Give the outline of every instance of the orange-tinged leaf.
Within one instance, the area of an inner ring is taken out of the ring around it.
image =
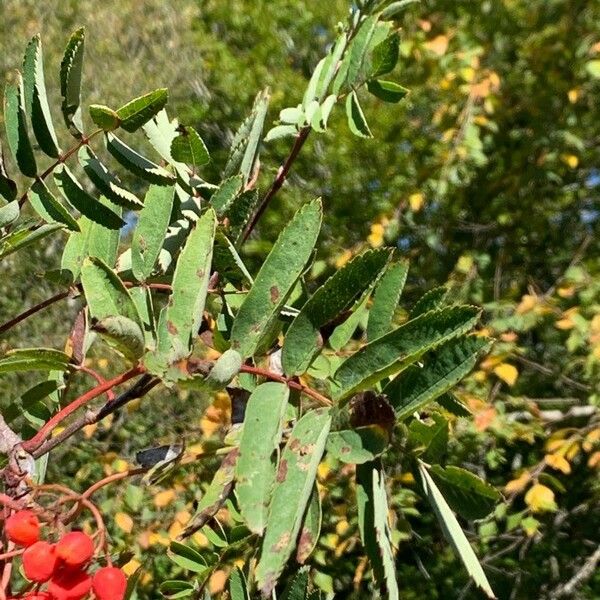
[[[496,417],[497,413],[494,406],[490,406],[475,414],[474,419],[474,424],[477,430],[481,432],[486,430],[492,423]]]
[[[597,451],[590,455],[587,462],[587,466],[590,468],[600,468],[600,451]]]
[[[552,468],[560,471],[565,474],[569,474],[571,472],[571,468],[570,464],[561,453],[556,453],[554,454],[549,454],[545,455],[545,462]]]
[[[227,573],[223,570],[216,570],[211,576],[209,582],[209,590],[211,594],[218,594],[224,590],[227,579]]]
[[[131,516],[123,512],[119,512],[115,514],[114,519],[115,523],[120,529],[126,533],[130,533],[133,529],[134,522]]]
[[[141,563],[137,560],[134,558],[121,567],[124,573],[127,577],[131,576],[137,569],[141,567]]]
[[[427,49],[434,54],[438,56],[441,56],[445,54],[447,50],[449,42],[449,38],[445,35],[439,35],[424,44]]]
[[[512,365],[508,363],[501,363],[495,367],[493,371],[495,375],[510,386],[512,386],[515,384],[519,374],[517,369]]]
[[[534,295],[527,294],[522,297],[520,304],[516,308],[516,314],[524,314],[534,309],[537,305],[539,301],[538,296]]]
[[[385,230],[384,226],[380,223],[375,223],[371,225],[371,231],[367,239],[367,240],[371,247],[376,248],[382,246],[384,242],[384,236]]]
[[[176,497],[175,491],[171,489],[165,490],[157,493],[154,497],[153,501],[156,508],[163,508],[170,504]]]
[[[352,257],[352,253],[350,249],[346,249],[335,259],[335,263],[334,263],[336,268],[339,269],[345,265]]]
[[[523,491],[531,479],[531,475],[528,471],[524,471],[519,477],[510,481],[504,486],[504,490],[506,494],[510,494],[519,493]]]
[[[549,488],[541,484],[537,483],[530,488],[525,496],[525,502],[533,512],[554,511],[558,508],[555,501],[554,492]]]

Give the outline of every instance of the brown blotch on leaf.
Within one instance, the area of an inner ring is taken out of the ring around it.
[[[287,461],[284,459],[282,459],[279,464],[276,479],[278,483],[282,482],[286,479],[288,467]]]
[[[272,286],[270,289],[270,298],[272,303],[276,303],[278,300],[280,295],[279,290],[277,286]]]
[[[171,320],[167,321],[167,328],[168,332],[172,335],[176,335],[178,334],[178,330],[177,328]]]

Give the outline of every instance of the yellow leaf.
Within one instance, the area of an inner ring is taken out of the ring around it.
[[[158,544],[165,546],[169,546],[171,542],[170,538],[163,533],[152,532],[149,537],[149,544],[152,546]]]
[[[456,270],[462,273],[466,274],[470,272],[473,267],[474,263],[473,256],[466,254],[461,256],[460,256],[456,264]]]
[[[370,245],[375,248],[383,245],[384,239],[385,227],[380,223],[375,223],[371,225],[371,232],[367,238]]]
[[[573,321],[569,318],[564,318],[566,319],[561,319],[556,321],[554,325],[557,329],[564,330],[569,330],[575,327],[575,325]]]
[[[557,294],[562,298],[572,298],[574,295],[576,290],[576,286],[574,285],[564,285],[566,286],[561,286],[557,288]]]
[[[184,530],[184,526],[178,521],[176,519],[171,525],[168,531],[169,538],[172,540],[176,540],[180,533]]]
[[[531,478],[529,471],[525,471],[518,477],[510,481],[504,486],[504,490],[506,494],[510,494],[519,493],[523,491],[529,482]]]
[[[571,467],[569,462],[559,453],[553,454],[547,454],[545,457],[545,462],[552,468],[560,471],[568,475],[571,471]]]
[[[209,590],[211,594],[218,594],[224,590],[227,579],[227,573],[223,570],[215,570],[211,576],[209,582]]]
[[[441,56],[445,54],[447,50],[449,41],[448,37],[444,35],[439,35],[424,44],[427,49],[437,56]]]
[[[569,102],[573,104],[577,102],[578,99],[580,94],[580,90],[578,88],[574,88],[570,90],[569,90],[567,95],[568,95]]]
[[[336,259],[334,264],[336,268],[339,269],[345,265],[352,257],[352,253],[349,249],[345,249]]]
[[[565,454],[566,458],[569,460],[573,460],[579,453],[581,449],[581,447],[579,443],[576,442],[571,444]]]
[[[587,452],[591,452],[594,447],[600,440],[600,427],[591,431],[587,434],[583,443],[583,449]]]
[[[465,67],[461,69],[460,70],[460,74],[464,81],[468,83],[472,82],[475,76],[475,70],[471,67]]]
[[[347,520],[343,519],[337,522],[335,529],[337,534],[341,536],[348,530],[349,526],[349,524]]]
[[[98,367],[102,368],[100,369],[106,369],[104,368],[108,367],[109,363],[108,359],[104,358],[100,358],[97,362]]]
[[[537,483],[531,487],[525,496],[525,502],[533,512],[554,511],[558,508],[555,501],[554,493],[551,489],[541,484]]]
[[[136,571],[141,567],[141,563],[137,560],[132,558],[129,562],[122,566],[122,569],[124,573],[127,577],[129,577]]]
[[[600,468],[600,451],[597,451],[590,455],[587,462],[587,466],[590,468]]]
[[[93,436],[95,432],[98,427],[98,423],[95,423],[84,426],[83,428],[84,438],[89,439]]]
[[[516,308],[516,314],[524,314],[534,309],[539,301],[537,295],[525,294],[522,298],[520,303]]]
[[[126,533],[131,533],[134,523],[132,518],[127,514],[123,512],[119,512],[115,515],[114,519],[117,526]]]
[[[568,166],[572,169],[576,169],[579,164],[579,159],[576,155],[570,154],[565,154],[561,155],[561,160]]]
[[[409,196],[409,201],[410,207],[413,212],[419,212],[423,206],[424,202],[424,197],[422,193],[414,193]]]
[[[517,369],[512,365],[508,363],[501,363],[494,368],[494,374],[499,378],[510,386],[512,386],[515,384],[519,374]]]
[[[157,493],[154,497],[153,501],[156,508],[164,508],[174,500],[176,496],[175,491],[171,489],[165,490]]]
[[[517,341],[518,339],[518,335],[514,332],[508,332],[501,334],[501,336],[500,337],[502,341],[512,343]]]

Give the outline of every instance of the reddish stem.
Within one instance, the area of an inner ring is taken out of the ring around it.
[[[89,375],[95,379],[98,384],[102,384],[106,383],[106,379],[103,377],[96,371],[84,365],[80,365],[75,368],[80,371]],[[106,391],[107,401],[113,401],[115,397],[114,391],[111,389]]]
[[[1,325],[0,326],[0,334],[2,334],[30,316],[59,301],[69,296],[71,292],[67,291],[65,292],[61,292],[31,307],[10,320]]]
[[[284,383],[289,387],[297,390],[314,399],[322,405],[325,406],[332,406],[332,401],[315,390],[298,382],[264,369],[247,365],[243,365],[240,371],[259,376],[274,381]]]
[[[94,399],[115,387],[131,379],[136,376],[145,372],[143,365],[138,365],[130,370],[93,388],[69,404],[50,418],[38,432],[31,438],[22,444],[23,449],[29,452],[36,450],[51,434],[52,430],[65,419],[74,412]]]

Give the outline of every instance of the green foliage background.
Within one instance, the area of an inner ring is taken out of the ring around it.
[[[362,105],[376,140],[356,141],[339,115],[326,136],[311,136],[287,183],[269,209],[246,253],[259,264],[279,230],[303,200],[321,195],[326,206],[323,240],[313,278],[320,281],[343,261],[345,251],[384,243],[397,246],[413,263],[405,295],[407,305],[433,286],[448,282],[454,298],[484,305],[487,331],[499,340],[492,353],[459,392],[475,412],[475,424],[457,419],[446,462],[471,468],[500,488],[528,470],[555,493],[557,509],[538,513],[521,491],[505,493],[507,500],[490,519],[468,525],[500,598],[548,598],[576,573],[599,544],[600,522],[598,472],[600,384],[600,150],[600,4],[581,0],[510,0],[477,2],[433,0],[409,7],[402,21],[401,63],[395,75],[412,92],[404,103],[385,108],[374,98]],[[233,132],[248,111],[257,90],[271,86],[271,121],[281,108],[299,103],[309,75],[331,40],[332,27],[347,14],[347,2],[206,0],[166,3],[155,0],[58,1],[4,0],[0,40],[0,66],[3,74],[20,65],[23,41],[39,31],[43,38],[47,74],[57,73],[66,33],[85,24],[89,43],[84,75],[85,103],[106,102],[116,106],[150,89],[168,86],[173,114],[196,126],[211,151],[216,182]],[[189,420],[209,431],[200,403],[162,393],[128,416],[117,434],[107,425],[84,446],[62,448],[51,462],[51,474],[69,475],[80,488],[129,459],[138,448],[171,440],[179,433],[190,435]],[[418,499],[403,476],[400,456],[395,481],[404,483],[395,496],[398,579],[405,599],[476,597],[430,519],[420,515]],[[160,541],[211,475],[208,464],[196,473],[181,473],[164,485],[178,494],[166,507],[131,486],[107,494],[103,508],[112,514],[127,513],[135,519],[132,531],[113,525],[117,546],[147,560],[139,597],[156,597],[154,583],[165,579],[171,567]],[[327,534],[317,556],[323,586],[362,598],[367,591],[353,585],[354,567],[361,562],[354,515],[346,513],[347,476],[336,468],[320,476],[337,484],[327,501],[336,517],[326,525]],[[8,317],[58,290],[36,274],[54,261],[62,243],[56,240],[3,262],[0,314]],[[0,340],[0,347],[60,344],[76,311],[74,301],[57,305],[16,328]],[[262,155],[264,186],[290,147],[286,140],[268,145]],[[596,573],[579,587],[576,598],[599,597],[600,578]],[[548,466],[543,457],[558,453],[569,462],[568,474]],[[23,382],[6,378],[1,402],[14,398]],[[226,425],[227,411],[216,401],[207,416]],[[56,86],[50,86],[51,107],[58,106]]]

